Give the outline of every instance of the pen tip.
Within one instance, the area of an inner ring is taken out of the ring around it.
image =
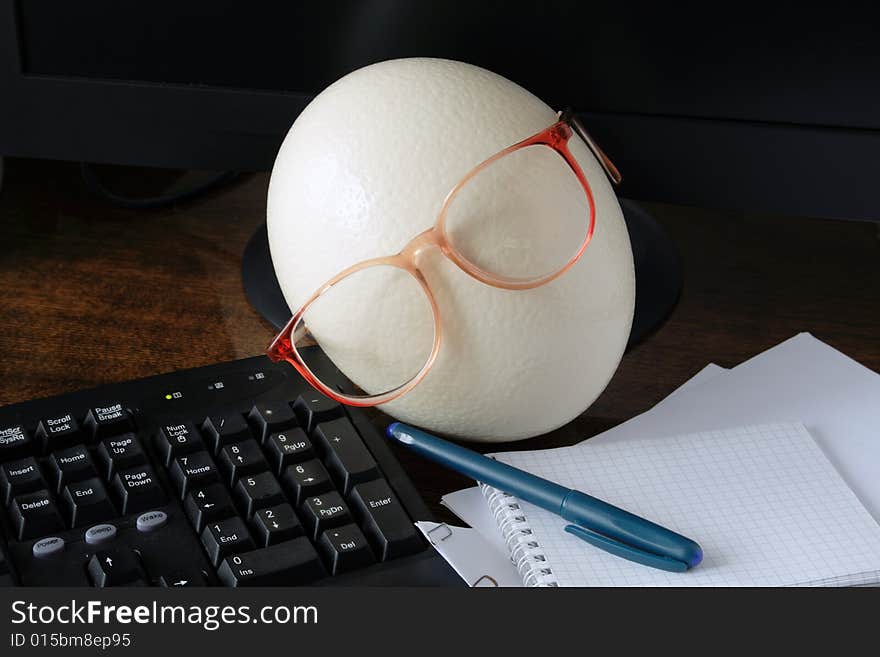
[[[415,442],[410,432],[411,428],[404,424],[399,422],[394,422],[387,427],[386,432],[388,437],[402,444],[410,445]]]

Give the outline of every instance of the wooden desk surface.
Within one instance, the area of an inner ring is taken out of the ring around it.
[[[0,198],[0,405],[106,383],[260,354],[273,332],[247,303],[240,282],[240,258],[247,240],[264,217],[268,175],[254,175],[198,201],[171,210],[139,211],[119,209],[91,196],[81,185],[76,165],[70,164],[11,160]],[[646,204],[677,242],[685,265],[685,285],[681,300],[668,322],[650,338],[627,354],[608,388],[581,418],[554,434],[516,444],[517,449],[571,443],[604,430],[651,407],[710,361],[729,368],[801,331],[808,331],[875,370],[880,370],[880,238],[876,224],[763,216],[653,204]],[[444,516],[436,502],[441,494],[468,484],[467,480],[402,452],[400,457],[427,501]]]

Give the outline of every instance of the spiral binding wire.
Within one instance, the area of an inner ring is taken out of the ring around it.
[[[524,585],[528,587],[556,587],[558,583],[540,545],[534,537],[522,511],[517,498],[493,487],[480,483],[482,492],[506,542],[512,561],[523,579]]]

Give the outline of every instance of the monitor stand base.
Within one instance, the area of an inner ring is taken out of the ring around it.
[[[640,342],[662,325],[677,303],[682,287],[682,270],[678,253],[668,234],[646,210],[633,201],[622,199],[621,203],[632,246],[635,267],[636,293],[634,318],[628,345],[628,349]],[[242,257],[242,280],[247,299],[257,312],[278,330],[286,323],[292,314],[283,297],[270,259],[266,224],[262,223],[249,241]]]

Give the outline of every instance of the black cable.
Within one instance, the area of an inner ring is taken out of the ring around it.
[[[92,166],[84,162],[80,166],[80,171],[84,184],[95,194],[118,206],[130,209],[157,209],[188,201],[230,183],[239,176],[239,172],[223,172],[199,185],[173,194],[139,198],[122,196],[111,191],[100,181]]]

